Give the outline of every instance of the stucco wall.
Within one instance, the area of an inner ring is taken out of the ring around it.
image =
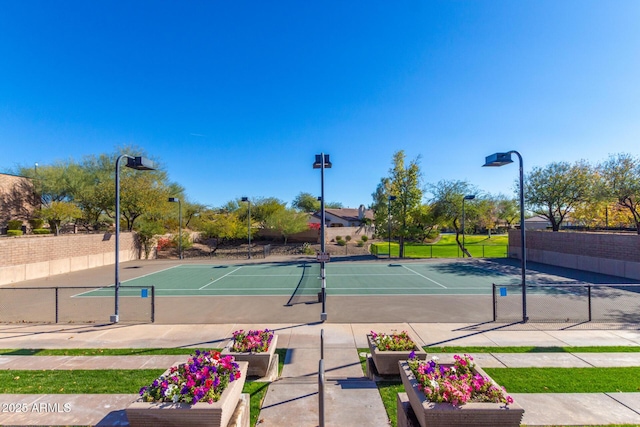
[[[74,235],[46,236],[41,235],[31,236],[9,237],[0,238],[0,285],[34,279],[107,265],[115,263],[115,239],[112,233],[104,234]],[[140,253],[136,244],[135,233],[120,233],[120,261],[127,261],[138,259]]]
[[[640,236],[635,234],[594,233],[582,232],[562,232],[534,231],[526,230],[527,261],[537,262],[564,267],[640,280]],[[520,230],[510,230],[509,235],[509,256],[520,259],[521,251]]]

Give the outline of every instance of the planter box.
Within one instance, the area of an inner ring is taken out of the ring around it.
[[[131,404],[125,411],[131,427],[174,426],[204,426],[223,427],[227,426],[238,404],[247,374],[248,364],[244,362],[239,362],[241,374],[240,379],[230,382],[228,386],[223,392],[220,399],[212,404],[202,402],[192,405],[184,403],[150,402],[137,401]]]
[[[236,361],[243,361],[249,363],[248,374],[246,375],[262,377],[266,376],[272,363],[276,349],[278,336],[275,333],[270,343],[268,351],[263,353],[245,352],[236,352],[230,351],[233,345],[233,341],[231,341],[225,346],[221,352],[222,356],[233,355]]]
[[[482,402],[478,403],[471,402],[456,407],[448,403],[436,403],[428,401],[423,392],[418,389],[418,383],[410,369],[407,362],[403,360],[400,364],[401,378],[412,408],[421,427],[434,426],[470,426],[519,427],[525,410],[515,403],[510,404]],[[476,366],[475,371],[479,374],[490,378],[482,369]]]
[[[411,351],[384,351],[378,350],[374,343],[371,335],[367,334],[368,343],[372,358],[378,374],[383,375],[399,375],[400,373],[398,362],[409,358]],[[425,360],[428,354],[420,347],[417,344],[413,350],[417,359]],[[416,341],[411,337],[410,337],[415,344]]]

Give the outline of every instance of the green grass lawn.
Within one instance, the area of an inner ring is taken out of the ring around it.
[[[462,257],[462,253],[455,240],[455,234],[442,234],[437,243],[429,244],[405,243],[405,258],[453,258]],[[508,241],[508,235],[494,235],[489,238],[487,235],[465,235],[465,247],[473,257],[482,258],[502,258],[507,257]],[[389,253],[389,242],[378,242],[371,245],[376,247],[371,249],[374,254],[377,249],[379,255],[385,255]],[[399,252],[399,245],[391,241],[391,257],[397,257]]]

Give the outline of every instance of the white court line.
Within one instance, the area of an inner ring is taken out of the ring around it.
[[[445,289],[449,289],[447,287],[430,278],[419,273],[409,268],[405,265],[402,265],[402,267],[423,278],[430,281],[439,286],[440,286]]]
[[[235,272],[242,268],[243,267],[239,267],[234,270],[224,275],[213,281],[208,283],[202,287],[197,290],[201,290],[214,283]]]

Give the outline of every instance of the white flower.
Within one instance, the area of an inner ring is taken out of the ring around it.
[[[439,359],[439,357],[434,355],[435,356],[432,356],[431,360],[436,361],[440,360]]]
[[[438,382],[432,379],[431,381],[430,379],[430,383],[432,387],[432,388],[437,389],[435,390],[439,389],[439,385]]]
[[[178,387],[174,384],[170,384],[165,391],[164,395],[167,397],[171,396],[173,393],[173,391]]]

